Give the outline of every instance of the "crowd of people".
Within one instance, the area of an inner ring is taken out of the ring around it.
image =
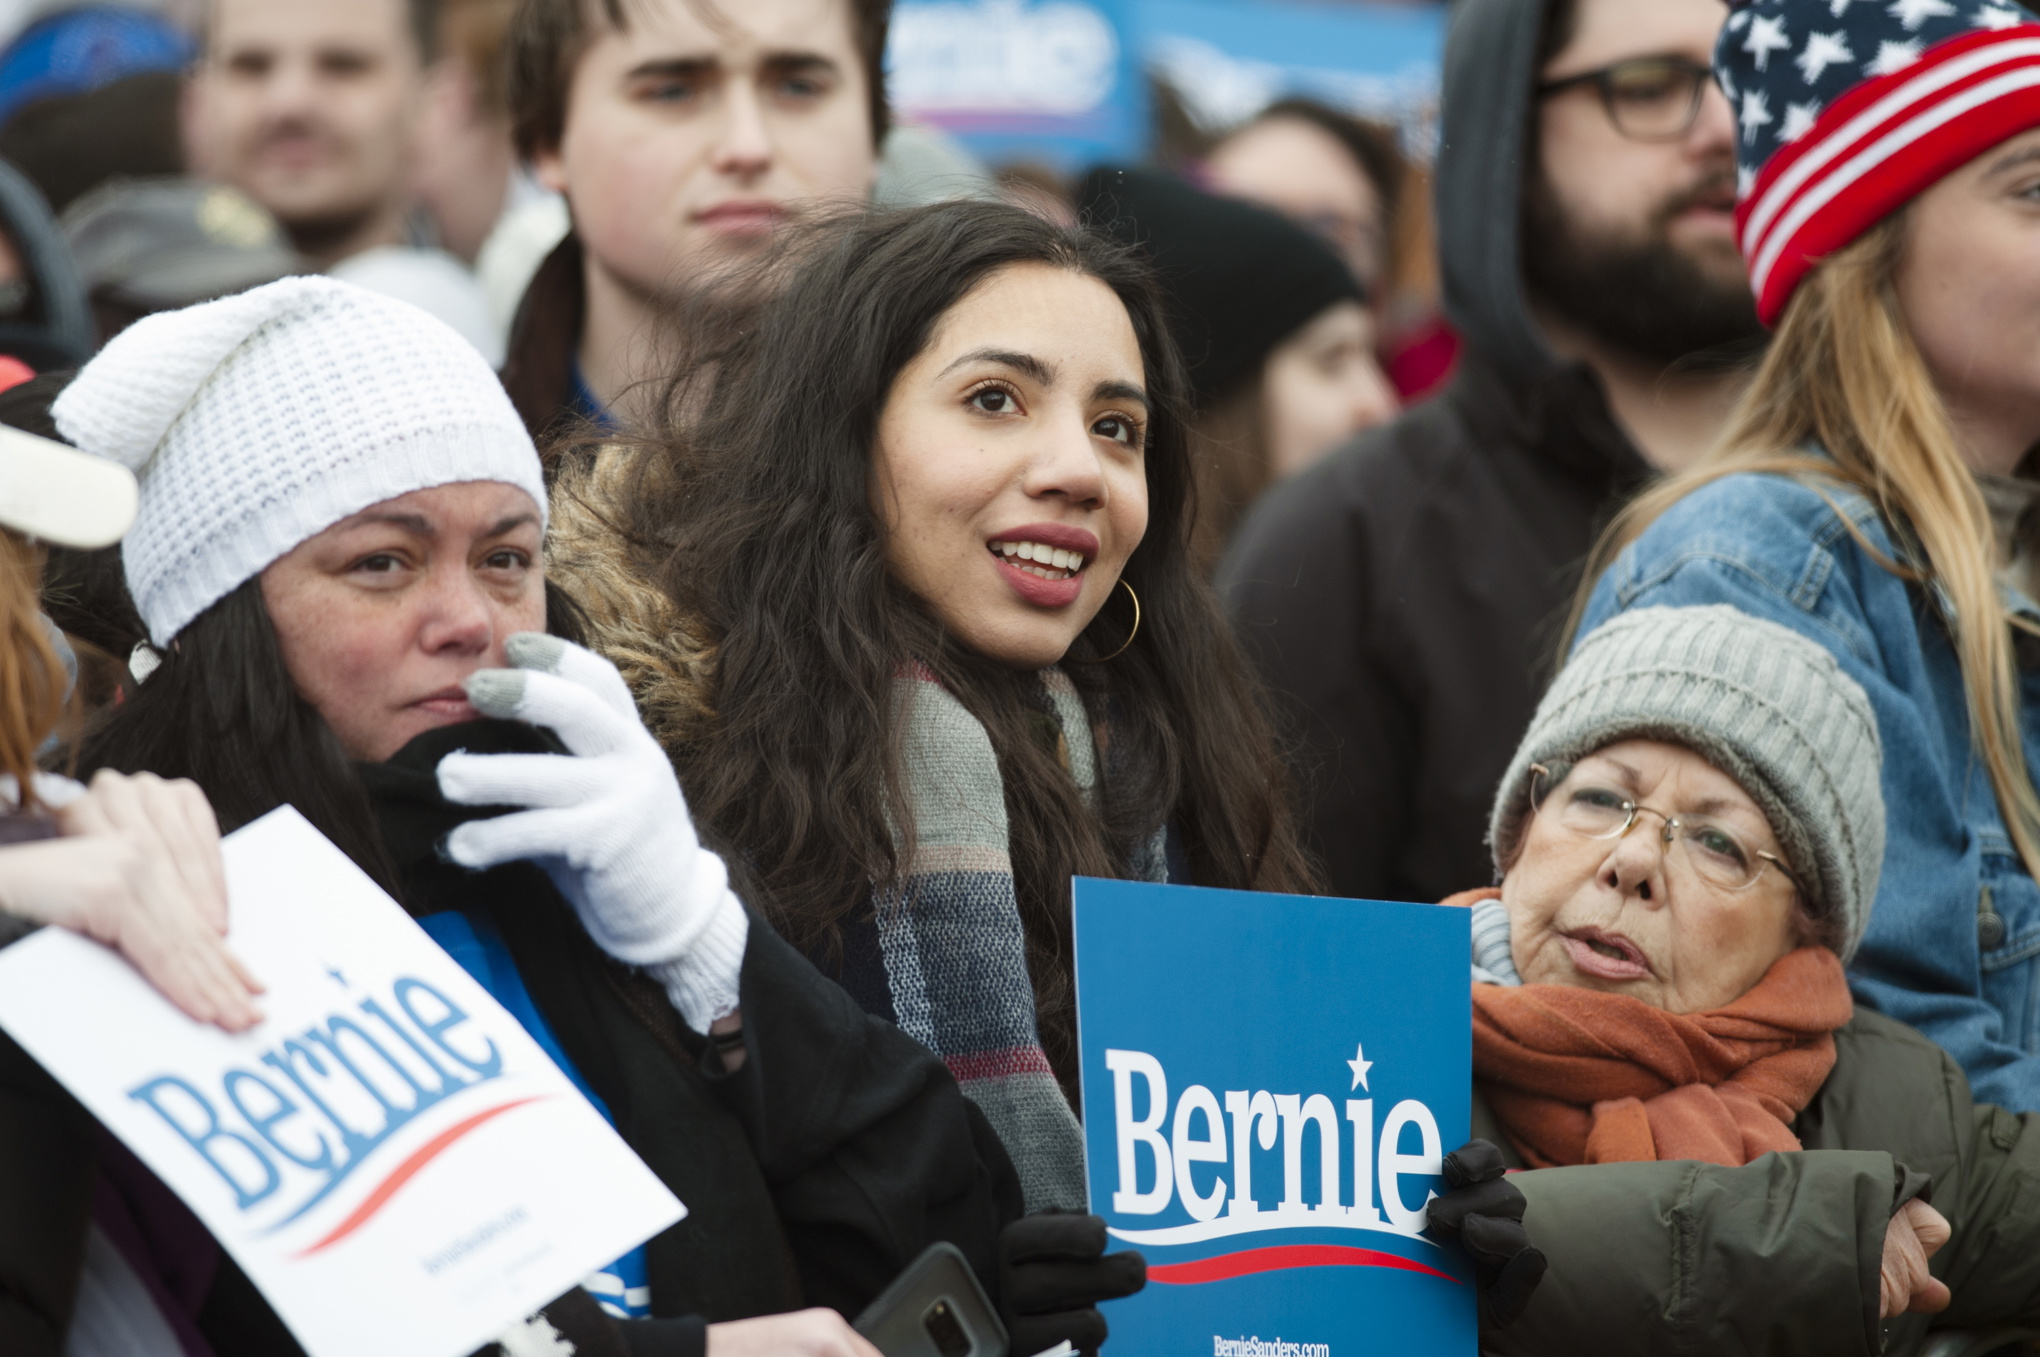
[[[49,925],[103,941],[195,1020],[239,1032],[262,1020],[263,986],[234,953],[219,837],[293,805],[512,1013],[689,1213],[525,1322],[559,1353],[873,1357],[848,1322],[933,1241],[958,1247],[1003,1315],[1016,1357],[1106,1344],[1110,1306],[1146,1280],[1087,1207],[1069,905],[1073,875],[1439,903],[1467,917],[1474,1138],[1446,1158],[1429,1228],[1472,1261],[1484,1352],[1999,1353],[2040,1335],[2040,193],[2040,17],[2007,0],[1454,0],[1435,164],[1413,164],[1391,131],[1302,98],[1144,165],[985,170],[934,131],[893,125],[884,90],[889,0],[209,0],[198,16],[90,6],[46,14],[0,52],[0,453],[17,494],[0,500],[0,947]],[[7,1036],[0,1034],[0,1352],[85,1357],[266,1357],[302,1349],[191,1210]]]

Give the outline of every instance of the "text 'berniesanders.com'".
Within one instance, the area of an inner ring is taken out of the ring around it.
[[[1262,1340],[1257,1337],[1230,1339],[1214,1334],[1214,1357],[1331,1357],[1331,1345],[1322,1343],[1302,1343],[1288,1342],[1281,1339]]]

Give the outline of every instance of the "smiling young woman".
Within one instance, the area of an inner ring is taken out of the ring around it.
[[[680,769],[697,817],[764,911],[866,1005],[941,1053],[1008,1143],[1033,1208],[1084,1203],[1070,976],[1070,877],[1083,874],[1281,891],[1307,888],[1268,727],[1209,590],[1190,566],[1183,377],[1147,273],[1115,245],[997,205],[951,204],[821,224],[794,238],[774,268],[771,300],[684,378],[669,407],[686,413],[662,439],[580,460],[556,489],[551,565],[589,606],[598,643],[620,664]]]

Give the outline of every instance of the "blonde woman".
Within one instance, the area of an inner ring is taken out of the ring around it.
[[[1658,485],[1630,506],[1605,540],[1574,634],[1584,635],[1615,612],[1651,605],[1729,603],[1822,643],[1871,697],[1884,749],[1883,793],[1892,813],[1879,890],[1851,981],[1859,1001],[1922,1029],[1958,1058],[1980,1098],[2022,1111],[2040,1108],[2040,803],[2034,780],[2040,701],[2039,483],[2026,455],[2040,438],[2040,24],[2023,8],[1926,0],[1834,7],[1828,0],[1770,0],[1732,12],[1716,51],[1716,75],[1738,109],[1741,194],[1736,227],[1761,314],[1776,336],[1718,451],[1701,468]]]

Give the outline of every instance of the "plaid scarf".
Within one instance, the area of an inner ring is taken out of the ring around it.
[[[897,680],[894,699],[904,711],[903,775],[914,824],[912,851],[897,882],[873,892],[873,915],[846,928],[840,980],[867,1010],[888,1018],[943,1059],[967,1095],[982,1109],[1016,1164],[1028,1211],[1086,1208],[1082,1130],[1039,1040],[1024,930],[1014,889],[1003,784],[989,737],[981,724],[924,668],[915,667]],[[1088,802],[1098,796],[1098,759],[1088,715],[1068,676],[1053,667],[1042,673],[1045,702],[1065,764]],[[1136,868],[1145,879],[1167,879],[1159,832]]]

